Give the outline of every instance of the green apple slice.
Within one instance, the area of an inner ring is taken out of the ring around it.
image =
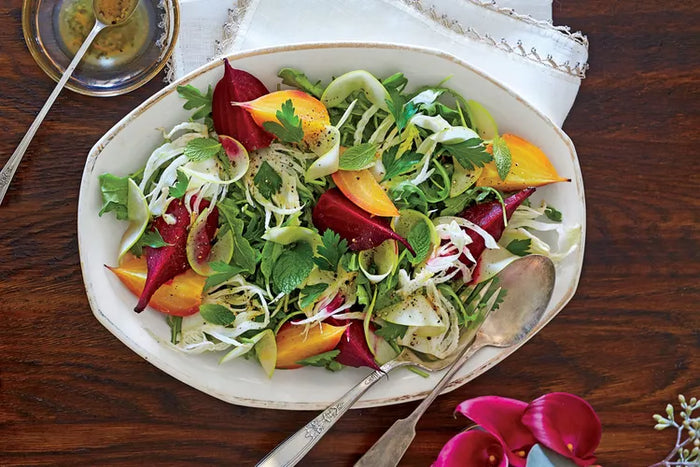
[[[380,81],[370,73],[364,70],[356,70],[344,74],[338,77],[331,82],[325,90],[321,98],[322,103],[329,108],[335,107],[341,105],[350,94],[358,90],[362,90],[370,102],[386,112],[388,109],[386,101],[390,96]]]
[[[124,254],[130,250],[146,230],[150,216],[147,200],[138,186],[130,177],[128,180],[128,196],[127,200],[128,216],[129,225],[122,237],[119,249],[119,260]]]

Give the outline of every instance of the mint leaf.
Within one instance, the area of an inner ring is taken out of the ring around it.
[[[306,308],[312,304],[328,287],[328,284],[324,283],[319,283],[304,287],[300,292],[303,297],[299,303],[300,308]]]
[[[561,212],[554,208],[548,205],[545,209],[545,215],[551,220],[555,222],[561,222],[563,217]]]
[[[217,156],[222,150],[222,146],[218,141],[211,138],[196,138],[188,142],[185,148],[184,153],[190,161],[197,162],[203,161]]]
[[[385,321],[380,328],[375,331],[376,335],[381,337],[388,341],[392,341],[404,337],[404,336],[408,328],[409,327],[404,325],[391,323]]]
[[[294,106],[290,98],[282,104],[281,109],[276,112],[278,122],[272,121],[263,123],[263,128],[270,133],[274,134],[280,141],[288,143],[297,143],[303,140],[304,134],[301,122],[299,118],[295,113]]]
[[[202,318],[206,321],[211,324],[225,326],[231,324],[235,320],[235,316],[229,309],[222,305],[214,304],[204,304],[200,306],[199,311]]]
[[[282,68],[278,73],[278,77],[282,78],[282,83],[286,85],[294,87],[314,96],[319,99],[320,99],[325,88],[320,83],[320,81],[314,84],[310,81],[304,73],[298,70],[291,68]]]
[[[377,144],[373,143],[364,143],[349,148],[343,152],[339,160],[339,168],[342,170],[361,170],[372,166],[376,160]]]
[[[339,235],[330,229],[326,229],[322,237],[322,245],[317,246],[317,256],[313,257],[313,262],[321,269],[335,272],[338,268],[338,264],[341,258],[348,250],[348,245],[346,239],[341,239]]]
[[[262,251],[261,264],[260,268],[264,277],[269,280],[271,276],[274,265],[284,249],[283,245],[269,241],[264,244]]]
[[[205,282],[204,289],[205,291],[217,286],[225,282],[244,271],[239,265],[231,265],[221,261],[217,261],[208,264],[216,272],[208,277]]]
[[[211,85],[209,86],[206,94],[204,94],[198,89],[192,85],[188,85],[184,86],[178,86],[177,89],[178,95],[187,101],[182,107],[188,110],[197,109],[197,111],[190,117],[194,120],[206,117],[212,112],[213,91]]]
[[[472,138],[462,142],[453,144],[442,144],[442,147],[450,154],[467,170],[472,170],[478,167],[482,167],[487,163],[493,160],[493,156],[486,151],[482,140],[478,138]]]
[[[313,257],[313,253],[310,246],[304,242],[298,242],[294,248],[284,251],[279,257],[272,270],[272,279],[274,287],[278,293],[288,294],[300,285],[306,279],[313,269],[314,265]]]
[[[180,198],[185,195],[189,183],[189,179],[185,173],[178,169],[177,172],[177,180],[174,186],[169,187],[169,196],[176,198]]]
[[[531,239],[513,239],[506,247],[506,249],[513,254],[519,256],[526,256],[529,252],[531,245]]]
[[[415,256],[409,258],[410,263],[414,266],[424,261],[429,255],[431,248],[431,240],[430,229],[425,222],[420,222],[411,229],[408,235],[407,240],[414,250],[416,254]]]
[[[147,247],[158,248],[171,245],[165,242],[160,233],[156,229],[151,231],[145,231],[142,235],[130,249],[131,253],[138,257],[142,256],[143,252],[143,247]]]
[[[106,173],[99,176],[100,189],[103,203],[103,205],[99,213],[99,217],[108,212],[114,212],[118,220],[128,220],[128,177],[119,177]]]
[[[493,158],[497,168],[500,179],[505,180],[511,169],[512,163],[511,152],[503,138],[496,136],[493,140],[492,146]]]
[[[306,366],[325,367],[333,361],[339,355],[340,351],[338,350],[332,350],[295,362],[298,364]]]
[[[269,199],[280,190],[282,184],[282,180],[280,176],[267,161],[263,161],[258,171],[254,177],[253,181],[260,194],[267,199]]]
[[[382,155],[382,162],[386,171],[384,176],[382,182],[409,171],[423,160],[424,155],[416,152],[408,151],[404,152],[397,160],[396,155],[399,147],[395,146],[385,151]]]

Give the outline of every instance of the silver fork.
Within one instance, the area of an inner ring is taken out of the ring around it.
[[[444,359],[432,361],[426,361],[406,347],[395,359],[386,363],[369,375],[303,427],[280,444],[257,463],[255,467],[290,467],[296,465],[311,449],[352,406],[364,393],[384,376],[394,369],[407,366],[412,366],[427,372],[436,372],[447,368],[462,354],[462,350],[471,343],[484,320],[490,312],[501,288],[492,293],[493,300],[489,300],[480,312],[476,321],[468,330],[461,335],[458,347],[452,354]],[[478,299],[482,300],[489,288],[484,286]]]

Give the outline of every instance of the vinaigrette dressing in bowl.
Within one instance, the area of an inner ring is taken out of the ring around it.
[[[82,94],[94,96],[112,96],[127,93],[146,83],[163,69],[173,50],[179,27],[179,8],[177,0],[140,0],[131,17],[122,24],[107,28],[100,33],[66,85],[69,89]],[[54,80],[58,81],[95,22],[92,0],[24,0],[22,18],[24,37],[30,52],[39,66]],[[117,21],[131,2],[124,0],[100,0],[101,18]]]

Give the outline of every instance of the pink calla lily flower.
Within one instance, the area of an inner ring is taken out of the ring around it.
[[[508,467],[509,463],[501,441],[493,435],[484,431],[476,430],[470,430],[458,434],[451,439],[444,445],[432,467]]]
[[[560,454],[570,459],[579,466],[589,466],[594,464],[596,459],[593,453],[600,443],[602,431],[601,422],[592,407],[583,399],[572,394],[559,392],[544,395],[530,403],[525,410],[521,421],[532,433],[539,443]]]
[[[510,465],[517,467],[524,467],[526,463],[526,456],[532,446],[537,442],[530,429],[523,424],[521,420],[529,404],[518,400],[495,396],[484,396],[464,401],[457,406],[456,410],[475,422],[498,439],[503,446]]]

